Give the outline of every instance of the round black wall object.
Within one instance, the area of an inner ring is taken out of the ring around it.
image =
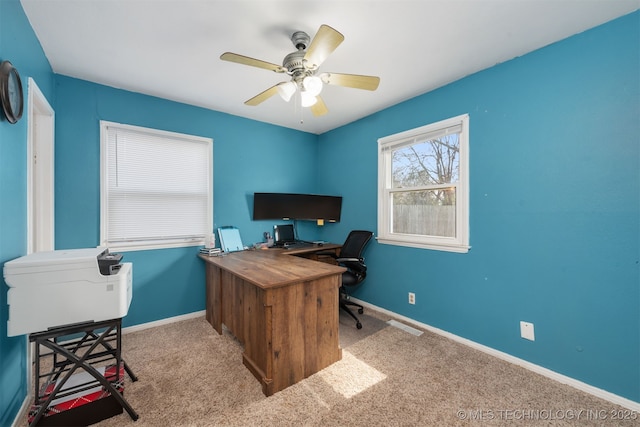
[[[22,85],[18,71],[10,62],[5,60],[0,65],[0,101],[5,115],[8,121],[13,124],[17,122],[22,116],[24,103]]]

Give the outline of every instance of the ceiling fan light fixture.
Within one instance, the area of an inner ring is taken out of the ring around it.
[[[309,93],[315,97],[315,96],[319,95],[323,87],[323,83],[320,77],[314,76],[308,76],[303,79],[303,86],[305,91]]]
[[[344,36],[330,26],[322,24],[312,40],[305,31],[297,31],[292,35],[291,40],[297,50],[286,55],[281,65],[225,51],[219,58],[222,60],[264,69],[279,73],[284,73],[290,77],[290,81],[277,83],[245,102],[249,106],[257,106],[277,93],[285,102],[289,102],[295,94],[295,103],[297,112],[299,107],[310,107],[311,113],[315,116],[321,116],[329,112],[320,94],[325,84],[373,91],[377,89],[380,81],[380,77],[361,75],[323,72],[319,74],[319,69],[328,56],[344,41]],[[296,92],[300,93],[299,98]]]
[[[312,94],[307,91],[302,91],[301,94],[301,106],[304,107],[310,107],[314,105],[317,101],[316,97],[317,96]]]
[[[288,102],[296,91],[296,87],[295,83],[291,82],[285,82],[277,85],[277,89],[278,93],[285,102]]]

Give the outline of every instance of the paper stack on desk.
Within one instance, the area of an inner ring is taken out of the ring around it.
[[[209,256],[214,256],[218,255],[222,253],[222,250],[219,248],[201,248],[198,253]]]

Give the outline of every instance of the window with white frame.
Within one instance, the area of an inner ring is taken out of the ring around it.
[[[469,115],[456,117],[378,139],[378,239],[380,243],[456,252],[467,252],[469,248],[468,213],[468,162],[468,137]]]
[[[101,244],[115,250],[132,250],[201,245],[206,234],[211,233],[213,213],[213,139],[101,121]]]

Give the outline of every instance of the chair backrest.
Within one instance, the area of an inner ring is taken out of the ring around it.
[[[365,248],[373,235],[373,232],[362,230],[354,230],[349,233],[342,247],[338,258],[339,264],[349,269],[343,275],[343,285],[352,286],[361,282],[366,278],[367,268],[362,255]],[[353,259],[358,261],[348,261],[345,259]]]
[[[354,230],[349,233],[342,247],[340,253],[340,258],[362,258],[362,254],[366,246],[370,240],[373,235],[373,233],[369,231],[361,230]]]

